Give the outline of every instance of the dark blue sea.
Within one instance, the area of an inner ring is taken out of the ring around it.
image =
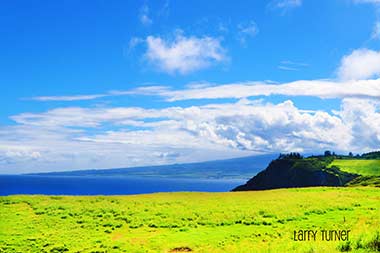
[[[207,192],[220,192],[229,191],[235,187],[245,182],[245,180],[229,179],[215,179],[211,180],[199,179],[158,178],[147,177],[115,176],[59,176],[13,175],[0,175],[0,196],[16,194],[34,194],[57,195],[120,195],[141,194],[159,192],[194,191]]]

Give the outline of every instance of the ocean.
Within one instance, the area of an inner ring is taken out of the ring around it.
[[[0,196],[19,194],[33,194],[56,195],[121,195],[142,194],[160,192],[173,192],[184,191],[207,192],[222,192],[229,191],[235,187],[246,182],[242,179],[214,179],[210,180],[202,179],[161,178],[124,176],[57,176],[23,175],[0,175]]]

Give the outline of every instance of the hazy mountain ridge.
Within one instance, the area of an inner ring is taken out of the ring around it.
[[[223,160],[219,160],[195,163],[178,164],[151,166],[147,166],[127,168],[109,169],[80,170],[76,171],[53,172],[43,173],[33,173],[27,175],[38,175],[61,176],[136,176],[159,177],[182,178],[213,179],[248,179],[264,169],[271,160],[275,159],[279,155],[275,154],[271,154],[267,155],[252,156]]]

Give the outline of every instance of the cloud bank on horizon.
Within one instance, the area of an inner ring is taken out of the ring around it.
[[[268,153],[291,152],[320,152],[330,149],[340,152],[364,152],[380,148],[380,59],[378,10],[380,2],[375,0],[354,0],[344,6],[347,11],[375,12],[374,16],[363,22],[369,26],[361,41],[350,31],[342,32],[354,42],[348,44],[334,44],[330,49],[323,44],[316,44],[315,38],[310,41],[310,46],[321,47],[317,57],[333,57],[336,61],[326,65],[324,59],[300,58],[304,54],[310,54],[310,48],[301,48],[294,39],[284,43],[289,52],[274,51],[278,43],[268,45],[274,39],[268,36],[276,23],[264,23],[266,16],[286,25],[288,29],[282,36],[293,32],[291,23],[297,22],[308,22],[302,13],[314,10],[315,5],[308,6],[302,0],[274,0],[254,7],[261,13],[257,18],[244,15],[240,18],[232,17],[226,22],[201,13],[186,27],[185,18],[192,20],[191,12],[187,17],[178,16],[182,7],[168,1],[157,3],[147,1],[141,6],[136,5],[133,21],[143,32],[138,32],[134,29],[128,30],[129,42],[125,43],[124,56],[134,65],[128,67],[127,73],[120,71],[118,79],[102,72],[105,68],[101,56],[107,49],[98,53],[99,61],[87,62],[97,66],[99,71],[91,74],[97,78],[107,81],[115,85],[101,84],[83,89],[79,83],[63,88],[48,84],[39,86],[40,77],[36,76],[26,82],[31,89],[24,93],[16,83],[13,88],[18,97],[2,95],[10,109],[0,114],[4,122],[0,127],[0,173],[12,173],[140,166],[145,165],[192,162]],[[86,68],[72,70],[71,75],[57,74],[67,82],[80,80],[86,83]],[[117,85],[126,75],[134,76],[133,85]],[[260,68],[264,72],[270,70],[265,76],[270,76],[273,81],[262,78],[260,71],[251,71],[253,67]],[[67,53],[74,59],[80,60],[86,55],[85,50],[83,54]],[[50,65],[46,64],[39,67],[57,73]],[[339,5],[329,0],[321,5]],[[38,57],[31,53],[30,57],[38,63]],[[62,47],[70,51],[72,45],[68,44]],[[55,75],[48,75],[49,80],[55,80]],[[95,18],[103,14],[94,11]],[[341,52],[337,47],[345,47]],[[15,81],[25,82],[24,78]],[[235,14],[245,11],[240,9]]]

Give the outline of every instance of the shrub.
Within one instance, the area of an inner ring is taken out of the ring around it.
[[[342,252],[347,252],[352,250],[351,244],[350,241],[346,241],[345,243],[338,245],[338,250]]]

